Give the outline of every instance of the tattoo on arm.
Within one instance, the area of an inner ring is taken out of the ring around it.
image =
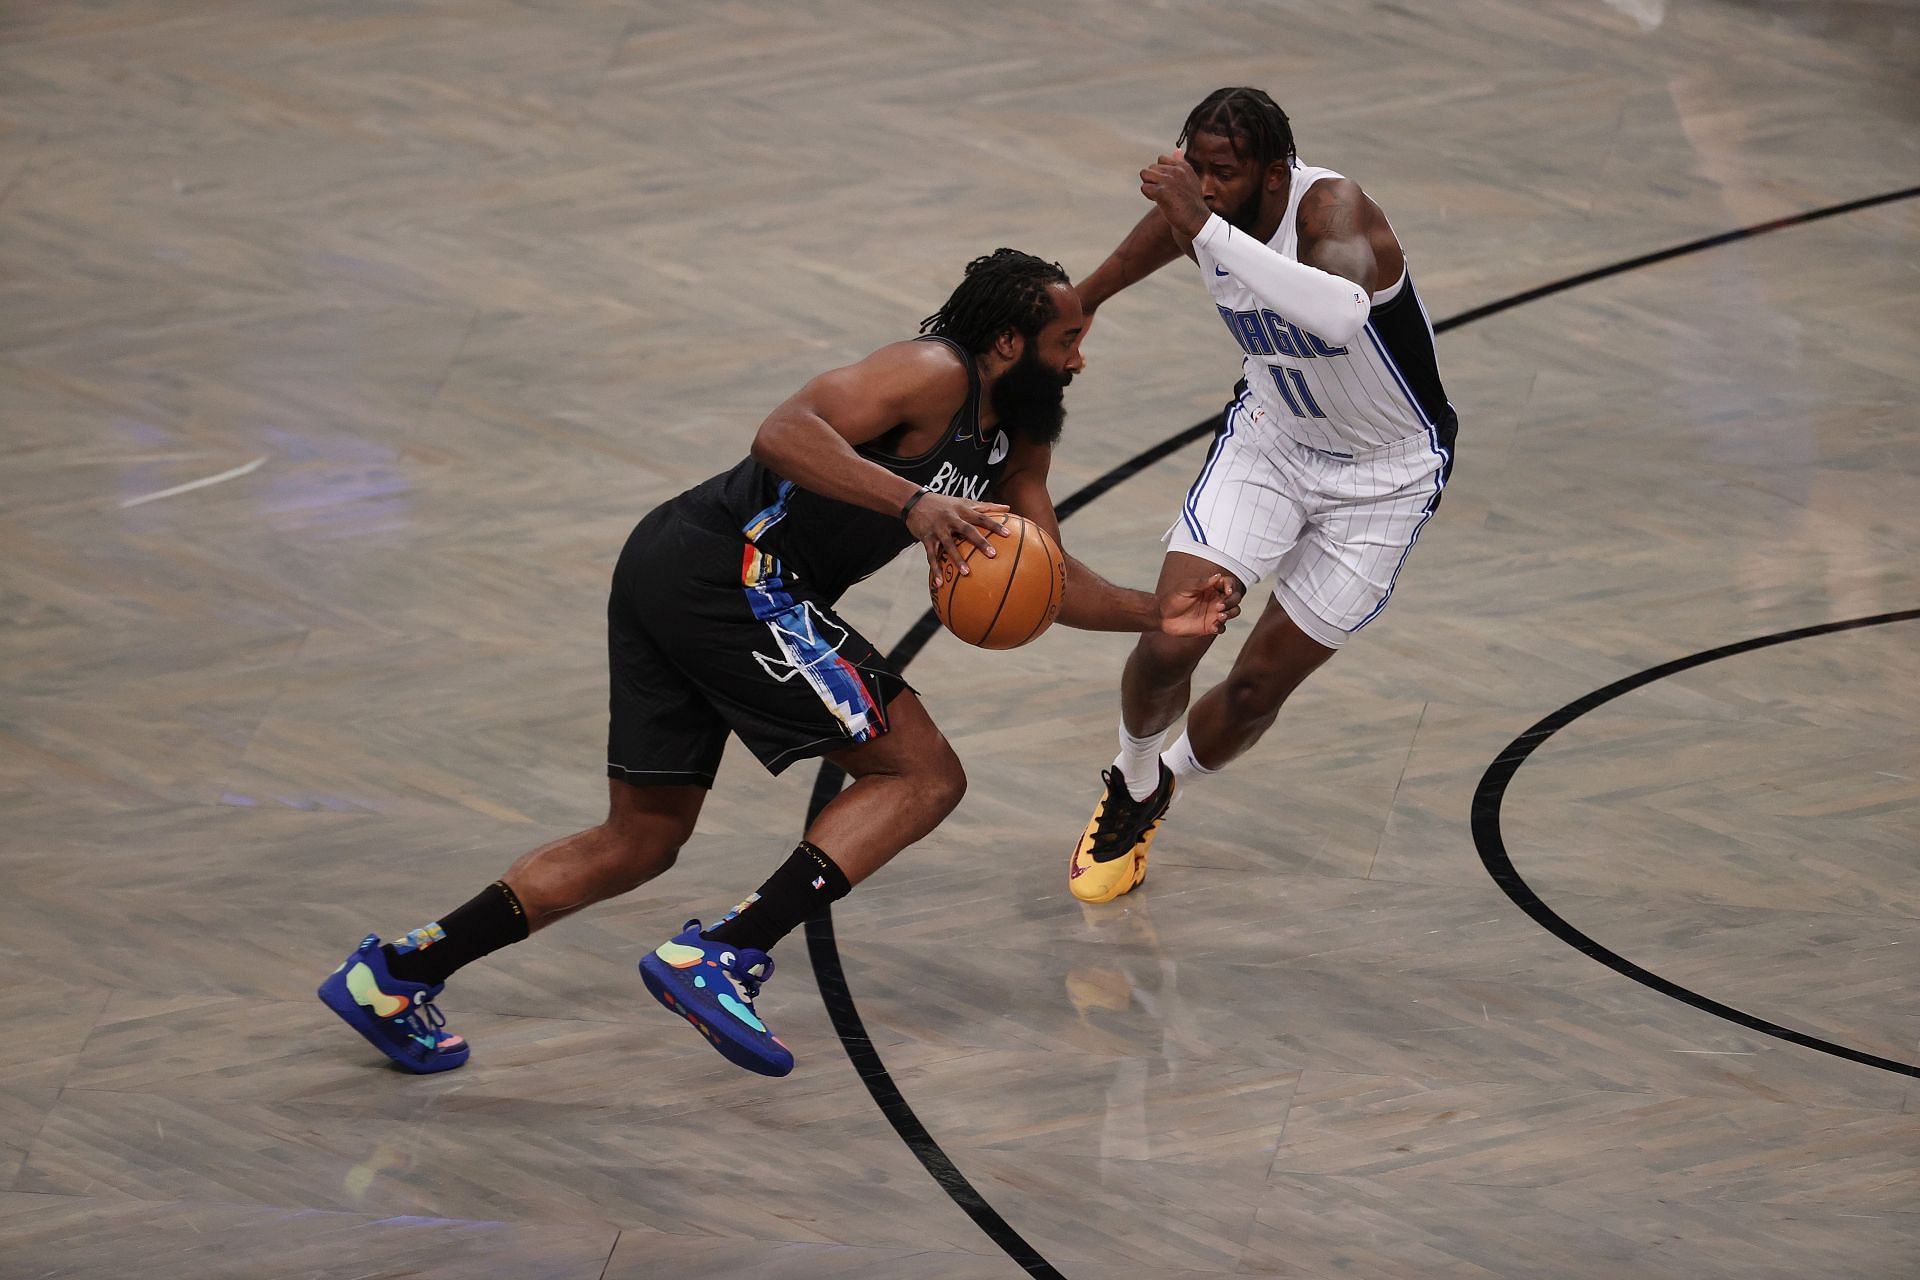
[[[1331,180],[1316,184],[1302,200],[1299,212],[1300,261],[1373,290],[1376,286],[1377,261],[1369,236],[1367,200],[1355,183]]]

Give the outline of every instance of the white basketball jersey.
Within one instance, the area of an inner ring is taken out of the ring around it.
[[[1334,346],[1280,316],[1234,276],[1203,258],[1200,268],[1218,310],[1243,353],[1244,380],[1266,421],[1297,442],[1339,456],[1370,452],[1424,433],[1438,448],[1451,446],[1450,412],[1438,374],[1431,323],[1408,275],[1372,297],[1372,312],[1362,333],[1344,346]],[[1286,212],[1268,246],[1289,260],[1298,260],[1297,215],[1302,198],[1314,183],[1343,176],[1331,170],[1304,165],[1295,160]]]

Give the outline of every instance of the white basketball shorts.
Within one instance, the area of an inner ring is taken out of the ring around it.
[[[1272,576],[1274,596],[1298,626],[1316,641],[1335,649],[1383,610],[1420,531],[1433,514],[1443,491],[1449,456],[1426,434],[1370,451],[1345,456],[1309,447],[1290,438],[1245,394],[1227,411],[1203,466],[1165,540],[1169,549],[1204,558],[1234,573],[1249,588]]]

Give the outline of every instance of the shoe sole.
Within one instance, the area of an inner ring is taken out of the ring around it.
[[[696,1013],[692,998],[678,978],[658,971],[666,966],[650,967],[644,959],[638,968],[646,989],[669,1011],[683,1018],[699,1032],[707,1043],[733,1064],[765,1076],[784,1077],[792,1072],[793,1064],[768,1061],[748,1046],[741,1044],[722,1034]]]
[[[413,1074],[434,1074],[463,1066],[470,1055],[470,1049],[465,1043],[457,1053],[437,1054],[425,1065],[395,1052],[374,1029],[371,1014],[341,986],[339,990],[331,990],[331,981],[322,983],[316,993],[321,1001],[373,1046],[397,1065]]]

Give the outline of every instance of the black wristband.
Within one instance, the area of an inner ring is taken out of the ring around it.
[[[903,504],[898,517],[904,522],[916,504],[932,491],[923,485],[918,491]]]

